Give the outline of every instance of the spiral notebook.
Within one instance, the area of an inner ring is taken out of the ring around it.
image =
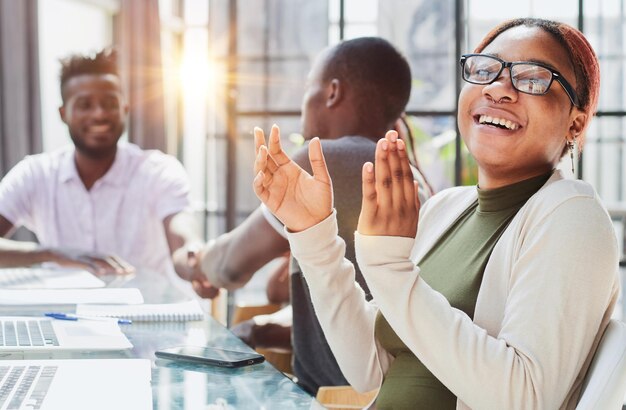
[[[81,304],[77,306],[76,313],[78,315],[101,317],[113,317],[127,319],[134,321],[160,322],[173,321],[187,321],[202,320],[204,317],[204,312],[196,299],[183,302],[162,304],[119,305]]]

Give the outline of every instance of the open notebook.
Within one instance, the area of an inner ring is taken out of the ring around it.
[[[151,374],[150,361],[143,359],[92,359],[88,360],[0,360],[0,410],[16,409],[67,410],[87,409],[94,410],[126,409],[141,410],[152,409]]]
[[[118,318],[129,319],[133,321],[156,321],[160,322],[167,321],[185,321],[202,320],[204,317],[204,313],[197,300],[190,300],[185,302],[162,304],[119,305],[83,304],[78,305],[76,311],[77,315],[104,317],[114,317]]]
[[[101,289],[34,289],[30,290],[0,289],[0,316],[41,316],[48,312],[67,313],[75,313],[78,304],[88,303],[105,304],[143,304],[143,296],[137,288],[103,288]]]

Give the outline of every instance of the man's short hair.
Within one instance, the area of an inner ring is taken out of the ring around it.
[[[71,78],[82,75],[100,75],[111,74],[119,77],[117,61],[117,54],[115,50],[111,48],[105,48],[92,56],[76,54],[67,57],[61,60],[60,84],[61,94],[65,103],[64,86]]]
[[[336,78],[350,86],[358,101],[357,112],[360,118],[367,123],[373,120],[382,121],[386,124],[393,123],[405,109],[409,99],[411,90],[411,72],[410,67],[406,59],[394,46],[384,39],[377,37],[363,37],[341,42],[332,49],[327,59],[322,79],[326,81]]]

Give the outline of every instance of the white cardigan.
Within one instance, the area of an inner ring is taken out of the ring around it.
[[[458,397],[457,409],[541,409],[574,408],[579,396],[582,380],[618,297],[619,290],[617,241],[610,218],[591,186],[581,181],[567,180],[557,171],[539,191],[521,208],[497,243],[487,263],[478,296],[473,321],[463,312],[451,307],[446,299],[420,279],[417,263],[476,197],[476,187],[458,187],[440,192],[422,206],[416,240],[411,238],[356,235],[357,260],[377,304],[366,303],[361,290],[354,282],[354,267],[343,257],[345,244],[337,235],[335,214],[313,227],[300,233],[288,233],[293,255],[297,258],[309,284],[314,305],[328,341],[346,378],[357,390],[368,391],[379,387],[393,358],[375,341],[374,320],[379,308],[400,338],[440,381]]]

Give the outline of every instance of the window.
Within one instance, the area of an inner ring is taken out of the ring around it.
[[[93,53],[113,43],[113,17],[117,11],[116,2],[102,1],[81,2],[73,0],[47,0],[38,2],[39,12],[39,54],[42,114],[42,122],[43,144],[44,151],[49,151],[70,143],[67,129],[59,117],[58,108],[62,104],[59,85],[60,64],[58,60],[74,53]]]

